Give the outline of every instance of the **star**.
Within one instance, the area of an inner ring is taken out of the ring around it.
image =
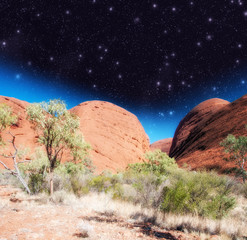
[[[206,37],[207,40],[210,41],[212,40],[212,35],[208,34]]]
[[[174,111],[170,111],[169,114],[171,117],[174,113]]]
[[[157,8],[157,4],[155,2],[153,5],[153,8]]]
[[[140,19],[141,18],[137,17],[135,18],[134,19],[134,23],[136,24],[140,23]]]
[[[161,117],[165,117],[165,114],[163,112],[159,112],[158,115]]]

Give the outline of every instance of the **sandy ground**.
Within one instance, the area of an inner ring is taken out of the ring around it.
[[[99,203],[100,199],[91,200],[92,205],[88,201],[87,205],[76,202],[73,204],[57,204],[49,202],[42,202],[42,198],[32,196],[28,196],[24,194],[18,189],[8,186],[0,186],[0,240],[7,240],[42,239],[53,240],[64,239],[68,240],[84,238],[89,239],[102,239],[106,240],[113,239],[125,240],[142,239],[146,240],[157,239],[169,239],[173,240],[178,239],[200,239],[198,236],[177,231],[167,231],[158,228],[150,223],[144,223],[138,222],[132,219],[119,216],[103,208],[99,209],[92,206]]]

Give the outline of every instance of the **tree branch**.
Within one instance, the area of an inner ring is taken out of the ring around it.
[[[16,172],[15,172],[9,168],[8,168],[6,164],[5,164],[1,161],[0,160],[0,164],[2,164],[6,170],[10,171],[12,174],[16,175],[18,173]]]

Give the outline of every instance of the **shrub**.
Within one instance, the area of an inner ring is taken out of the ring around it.
[[[167,174],[170,170],[178,167],[174,159],[175,158],[171,158],[165,153],[160,150],[156,150],[153,152],[149,152],[145,154],[145,159],[146,157],[147,161],[143,163],[139,163],[131,164],[128,166],[128,170],[131,171],[138,173],[148,173],[152,172],[153,174],[160,175],[167,175]]]
[[[35,154],[31,157],[31,161],[27,163],[20,164],[20,168],[21,172],[25,175],[28,180],[28,188],[29,186],[31,192],[35,194],[40,192],[47,191],[46,187],[48,186],[46,178],[47,172],[47,168],[49,165],[48,159],[43,151],[40,148],[36,149]]]
[[[182,214],[191,213],[197,215],[204,216],[216,219],[221,218],[227,214],[235,205],[235,198],[230,196],[231,188],[228,184],[226,177],[221,177],[214,173],[200,172],[187,172],[180,175],[179,179],[170,186],[164,188],[163,194],[164,198],[161,208],[164,212],[170,212]]]

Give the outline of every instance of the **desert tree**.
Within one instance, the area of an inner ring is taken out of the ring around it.
[[[27,111],[28,115],[28,119],[34,124],[34,127],[38,134],[39,138],[39,142],[45,147],[45,151],[49,162],[50,188],[50,194],[53,195],[53,173],[55,168],[60,164],[63,154],[65,150],[72,156],[75,162],[81,161],[87,164],[86,158],[88,154],[88,150],[90,149],[90,145],[85,142],[82,135],[79,132],[79,118],[67,111],[66,106],[64,102],[60,100],[51,100],[48,102],[44,102],[32,104],[28,107]]]
[[[12,159],[14,169],[9,168],[4,162],[0,160],[0,164],[11,174],[15,176],[21,183],[25,189],[29,194],[31,194],[30,190],[28,186],[22,176],[18,166],[21,163],[27,162],[26,160],[22,161],[17,161],[17,158],[21,156],[20,153],[17,148],[15,142],[16,137],[9,131],[8,133],[11,137],[13,139],[8,142],[11,143],[14,150],[14,153],[10,155],[2,154],[0,155],[3,157],[7,159]],[[0,104],[0,141],[1,145],[5,145],[6,144],[3,139],[2,136],[3,131],[4,131],[11,126],[16,123],[17,119],[17,115],[16,117],[12,112],[12,109],[8,106],[4,104]]]
[[[246,136],[242,136],[236,137],[234,135],[230,134],[219,144],[222,146],[223,146],[226,153],[229,153],[229,157],[224,159],[228,161],[233,161],[238,168],[238,172],[242,178],[244,183],[247,177],[246,167],[247,155],[247,138]]]

